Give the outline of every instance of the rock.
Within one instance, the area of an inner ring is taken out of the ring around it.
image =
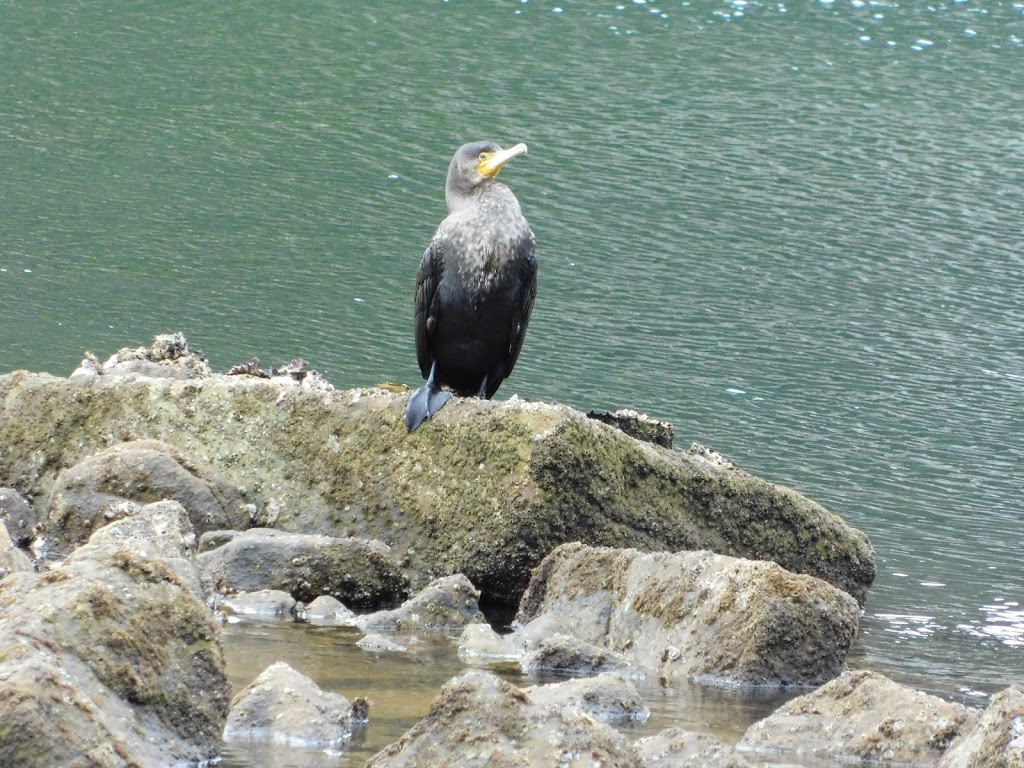
[[[464,663],[484,665],[512,661],[518,662],[524,655],[522,649],[515,646],[509,638],[500,636],[486,623],[467,625],[458,640],[458,659]]]
[[[505,605],[517,604],[535,566],[556,546],[567,541],[657,551],[704,549],[735,556],[775,561],[791,571],[819,576],[863,601],[875,574],[873,553],[865,535],[802,495],[691,452],[680,453],[636,440],[569,407],[511,400],[503,402],[461,399],[412,436],[404,430],[403,413],[409,396],[376,389],[321,391],[289,377],[210,376],[184,380],[95,374],[67,379],[16,371],[0,378],[0,484],[19,488],[30,498],[48,498],[60,472],[118,442],[150,437],[171,444],[198,464],[216,467],[233,485],[247,488],[254,518],[281,530],[383,540],[397,552],[420,586],[439,576],[463,572],[488,598]]]
[[[613,412],[593,411],[587,412],[587,417],[615,427],[633,438],[671,449],[673,445],[673,425],[669,422],[657,420],[631,409],[621,409]]]
[[[32,560],[15,545],[8,534],[6,527],[0,522],[0,579],[14,572],[34,571]]]
[[[74,378],[105,375],[116,376],[137,375],[149,377],[184,380],[209,377],[212,373],[205,357],[200,353],[191,353],[188,348],[187,341],[183,333],[179,333],[158,335],[150,347],[122,348],[101,365],[95,355],[87,352],[80,366],[70,376]]]
[[[522,624],[548,612],[554,616],[577,638],[620,653],[643,669],[656,670],[662,679],[692,679],[698,682],[791,685],[822,683],[840,673],[856,631],[859,611],[856,602],[844,592],[818,579],[788,572],[772,562],[742,560],[709,552],[651,553],[567,544],[556,549],[540,564],[522,601],[517,619]]]
[[[505,768],[531,768],[535,766],[563,766],[567,768],[580,768],[598,765],[604,768],[642,768],[642,763],[633,746],[618,732],[574,706],[545,705],[534,700],[537,693],[529,693],[491,674],[481,671],[471,671],[448,682],[434,701],[425,717],[398,740],[369,760],[365,768],[393,768],[443,765],[447,768],[498,766]]]
[[[153,440],[138,440],[114,446],[79,462],[58,476],[48,503],[48,533],[66,546],[75,546],[85,541],[94,530],[116,517],[119,502],[129,500],[143,504],[169,499],[180,502],[185,508],[196,531],[201,533],[213,529],[246,527],[249,522],[242,494],[219,473],[194,463],[173,446]]]
[[[694,734],[677,727],[671,727],[653,736],[638,740],[636,746],[646,768],[750,768],[750,763],[735,753],[734,748],[710,736]]]
[[[233,698],[223,734],[224,740],[230,742],[264,742],[295,747],[340,749],[346,745],[353,733],[352,704],[341,694],[323,691],[309,678],[282,662],[277,662],[266,669],[250,684]]]
[[[283,618],[291,621],[296,604],[296,600],[287,592],[279,590],[261,590],[253,592],[241,592],[229,597],[225,597],[219,601],[219,607],[230,615],[266,619]]]
[[[541,671],[550,671],[583,675],[591,675],[603,672],[624,671],[630,668],[629,660],[623,655],[567,634],[557,634],[540,641],[535,649],[526,654],[521,661],[521,666],[524,672],[531,674]]]
[[[738,747],[740,751],[818,757],[846,763],[856,761],[922,765],[935,765],[957,737],[969,731],[979,719],[976,711],[900,685],[875,672],[857,671],[846,673],[811,693],[793,699],[768,717],[752,725],[745,733]]]
[[[447,633],[458,631],[470,624],[484,622],[483,616],[480,612],[478,602],[480,594],[464,575],[458,574],[435,580],[409,600],[396,609],[380,611],[356,617],[356,626],[365,631],[374,630],[401,633],[424,631]]]
[[[0,488],[0,524],[6,527],[7,532],[16,546],[23,548],[27,548],[33,539],[38,535],[40,520],[33,507],[26,501],[22,495],[12,488]]]
[[[522,690],[540,707],[572,707],[602,723],[613,726],[625,722],[643,724],[648,720],[650,713],[639,692],[633,684],[621,676],[613,673],[603,673],[594,677],[551,684],[528,687]]]
[[[298,612],[299,618],[315,625],[328,626],[356,626],[356,615],[337,599],[327,595],[322,595],[314,600]]]
[[[408,647],[382,635],[370,633],[366,635],[356,642],[357,647],[373,652],[404,653],[408,651]]]
[[[229,695],[217,625],[207,607],[161,554],[161,545],[102,530],[57,567],[42,573],[15,573],[0,582],[0,765],[17,767],[45,765],[164,766],[213,758],[219,751]],[[186,517],[178,504],[151,504],[134,513],[138,522],[146,517],[152,529],[175,530]],[[187,546],[179,546],[170,560],[187,561]]]
[[[1017,684],[994,695],[989,705],[981,714],[974,728],[962,735],[945,753],[939,763],[937,768],[1024,768],[1024,685]]]
[[[407,581],[385,545],[375,541],[290,533],[269,529],[251,529],[233,536],[221,546],[198,555],[197,560],[204,583],[210,591],[228,594],[236,592],[275,589],[288,592],[297,600],[307,602],[327,593],[355,608],[370,609],[397,603],[407,595]]]

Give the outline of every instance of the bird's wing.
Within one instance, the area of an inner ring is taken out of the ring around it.
[[[443,246],[439,240],[433,240],[424,253],[418,274],[415,298],[415,342],[418,363],[423,376],[428,378],[433,361],[433,355],[431,347],[431,338],[438,319],[439,305],[437,298],[437,290],[443,269]]]
[[[534,242],[532,236],[523,246],[524,250],[521,261],[522,265],[520,278],[521,290],[515,313],[510,340],[508,354],[505,361],[505,377],[510,374],[519,356],[522,347],[537,291],[537,267]]]

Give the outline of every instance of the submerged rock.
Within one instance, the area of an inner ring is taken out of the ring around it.
[[[547,671],[583,675],[589,675],[605,672],[629,670],[630,662],[626,657],[609,649],[566,634],[556,634],[540,641],[534,649],[525,654],[520,663],[524,672],[531,673]]]
[[[322,691],[314,681],[283,662],[277,662],[266,669],[251,683],[233,698],[223,734],[224,740],[230,742],[263,742],[294,747],[339,749],[345,746],[353,734],[353,707],[342,694]],[[365,713],[361,710],[360,722],[365,722]]]
[[[848,672],[811,693],[795,698],[764,719],[752,725],[743,737],[737,749],[760,754],[810,756],[845,762],[886,763],[924,765],[935,765],[957,738],[971,729],[978,720],[977,711],[898,684],[877,673],[866,671]]]
[[[461,572],[495,602],[516,605],[532,570],[554,547],[567,541],[650,550],[705,549],[740,557],[774,561],[795,572],[819,576],[863,601],[876,572],[867,537],[804,496],[693,452],[679,453],[637,440],[565,406],[459,399],[412,436],[404,430],[403,413],[408,396],[377,389],[326,392],[290,378],[210,375],[184,380],[111,372],[68,379],[18,372],[0,377],[0,483],[20,488],[32,498],[48,498],[61,472],[119,442],[150,438],[169,443],[200,465],[215,467],[233,486],[245,488],[254,519],[283,530],[384,540],[400,555],[420,586],[435,577]]]
[[[220,736],[227,710],[228,692],[217,626],[209,610],[195,592],[198,575],[181,575],[191,558],[187,517],[179,504],[170,502],[145,506],[135,513],[137,527],[102,529],[58,567],[42,573],[18,573],[0,582],[0,764],[14,768],[43,765],[144,766],[153,768],[214,757],[220,749]],[[160,543],[135,535],[145,528],[169,532]]]
[[[218,607],[228,615],[261,619],[273,619],[277,618],[292,620],[297,601],[287,592],[279,590],[260,590],[253,592],[241,592],[219,600]]]
[[[673,726],[653,736],[638,740],[636,746],[646,768],[750,768],[750,763],[736,753],[734,748],[710,736],[695,734]]]
[[[606,672],[593,677],[550,684],[534,686],[523,689],[537,706],[552,708],[569,706],[598,721],[612,726],[628,722],[643,724],[649,719],[650,711],[633,683],[618,674]]]
[[[460,630],[470,624],[484,622],[478,603],[480,594],[464,575],[457,574],[435,580],[409,600],[396,609],[375,612],[357,617],[355,623],[360,629],[404,633],[423,631],[446,633]]]
[[[377,541],[291,533],[269,529],[251,529],[226,537],[215,531],[211,538],[223,542],[221,546],[203,551],[197,559],[204,583],[210,591],[227,594],[272,589],[288,592],[297,600],[308,602],[326,593],[355,608],[369,609],[397,604],[407,593],[407,580],[385,545]]]
[[[525,691],[489,673],[472,671],[451,680],[442,689],[424,718],[397,741],[377,754],[366,764],[366,768],[392,768],[442,765],[451,768],[558,766],[566,768],[588,768],[597,765],[607,768],[644,768],[637,752],[624,736],[565,699],[561,705],[552,697],[546,698],[542,688]]]
[[[299,618],[312,624],[326,626],[356,626],[356,614],[335,598],[328,595],[322,595],[314,600],[299,611],[298,616]]]
[[[954,742],[938,764],[938,768],[1024,768],[1024,685],[1017,684],[994,695],[989,705],[981,714],[975,726]]]
[[[621,654],[643,669],[656,670],[663,679],[689,678],[707,682],[787,685],[820,683],[839,674],[856,631],[859,611],[853,598],[820,579],[791,573],[772,563],[737,559],[708,552],[652,553],[568,544],[557,548],[539,565],[521,604],[517,620],[522,624],[548,612],[578,638]]]

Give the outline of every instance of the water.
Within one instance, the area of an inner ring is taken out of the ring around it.
[[[1019,2],[603,2],[281,3],[30,2],[0,4],[0,368],[71,372],[86,348],[101,355],[180,329],[221,371],[256,354],[268,365],[302,357],[340,387],[418,379],[411,338],[412,285],[421,252],[443,213],[443,175],[456,145],[479,136],[529,144],[531,152],[502,171],[537,233],[542,267],[536,308],[519,366],[498,395],[567,402],[584,409],[631,406],[674,422],[679,446],[703,441],[758,474],[811,495],[872,536],[880,566],[852,661],[941,694],[983,705],[987,694],[1024,677],[1024,446],[1024,219],[1024,88],[1024,5]]]

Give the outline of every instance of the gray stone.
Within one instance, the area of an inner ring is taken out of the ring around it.
[[[373,652],[394,653],[404,653],[408,651],[409,647],[379,634],[369,633],[356,642],[356,645],[364,650]]]
[[[200,533],[213,529],[238,528],[248,526],[248,514],[243,508],[244,499],[239,490],[213,469],[198,465],[173,446],[153,440],[139,440],[116,445],[84,459],[60,474],[55,482],[48,506],[48,534],[64,545],[73,547],[85,541],[94,530],[116,518],[124,500],[145,504],[167,499],[178,501],[185,507],[195,530]]]
[[[859,611],[856,602],[844,592],[819,579],[788,572],[772,562],[742,560],[708,552],[650,553],[566,544],[553,551],[539,566],[519,608],[518,621],[523,624],[545,613],[553,614],[575,637],[621,654],[642,669],[655,670],[663,679],[691,679],[698,682],[788,685],[821,683],[839,674],[856,631]]]
[[[691,733],[677,727],[672,727],[653,736],[638,740],[636,746],[646,768],[750,768],[750,763],[736,753],[734,748],[710,736]]]
[[[186,558],[161,558],[162,546],[133,537],[96,532],[94,539],[74,552],[60,566],[41,573],[15,573],[0,582],[0,765],[16,768],[45,765],[140,766],[151,768],[211,758],[220,751],[220,736],[227,710],[228,694],[217,623],[191,587],[198,579],[184,580],[169,562]],[[151,530],[172,529],[183,516],[177,504],[154,504],[133,512],[138,522],[147,519]]]
[[[198,464],[216,467],[234,486],[245,487],[253,518],[282,530],[384,540],[423,585],[438,576],[462,572],[491,599],[506,605],[516,605],[535,567],[557,544],[578,539],[590,544],[651,550],[705,549],[729,555],[775,561],[792,571],[819,576],[863,601],[875,575],[874,555],[866,536],[802,495],[692,452],[680,453],[639,441],[567,407],[511,400],[503,402],[463,399],[411,436],[404,430],[403,413],[409,395],[374,389],[323,391],[286,377],[208,376],[183,381],[140,376],[91,375],[67,379],[18,371],[0,378],[0,484],[16,487],[31,498],[48,498],[60,472],[119,442],[151,437],[171,444]]]
[[[630,667],[629,660],[623,655],[573,636],[564,634],[557,634],[540,641],[535,648],[527,653],[521,660],[521,666],[524,672],[533,674],[542,671],[587,675],[615,671],[627,671]]]
[[[480,594],[464,575],[458,574],[437,579],[396,609],[375,612],[357,617],[356,624],[360,629],[404,633],[423,631],[442,633],[452,633],[462,630],[466,625],[484,622],[478,603]]]
[[[0,524],[4,525],[12,541],[19,547],[26,548],[40,531],[40,519],[37,512],[17,490],[10,488],[0,488]]]
[[[870,670],[846,673],[811,693],[793,699],[768,717],[752,725],[743,736],[738,749],[745,752],[809,756],[845,762],[888,763],[922,765],[935,765],[957,738],[970,730],[978,720],[978,711],[900,685]]]
[[[961,736],[942,757],[937,768],[1024,768],[1024,685],[1016,684],[994,695],[989,705],[981,714],[975,727]]]
[[[306,606],[299,613],[299,618],[315,625],[328,626],[356,626],[357,616],[342,603],[332,596],[322,594]]]
[[[447,682],[424,718],[397,741],[377,754],[366,764],[366,768],[394,768],[436,766],[451,768],[482,768],[493,766],[504,768],[532,768],[536,766],[563,766],[567,768],[582,768],[598,765],[604,768],[644,768],[635,748],[620,733],[570,704],[563,706],[544,702],[544,697],[523,690],[487,672],[471,671]]]
[[[0,522],[0,579],[14,572],[34,571],[33,563],[26,553],[17,547],[8,534],[6,527]]]
[[[218,604],[221,610],[232,616],[263,619],[283,619],[292,620],[296,601],[289,593],[279,590],[261,590],[253,592],[241,592],[221,599]]]
[[[458,657],[463,663],[481,665],[486,665],[505,662],[518,662],[524,655],[522,649],[518,648],[506,637],[502,637],[485,623],[467,625],[459,638],[458,647]]]
[[[572,707],[599,722],[614,726],[625,723],[643,724],[647,722],[650,712],[634,684],[620,675],[606,672],[593,677],[525,688],[524,692],[540,707]]]
[[[267,668],[251,683],[233,698],[223,734],[224,740],[230,742],[263,742],[294,747],[340,749],[347,745],[353,733],[352,706],[342,694],[322,691],[314,681],[281,661]]]
[[[331,595],[353,608],[368,609],[397,604],[407,593],[407,581],[387,547],[379,542],[283,532],[271,529],[250,529],[234,536],[220,547],[202,553],[196,558],[207,590],[225,594],[266,589],[287,591],[297,600],[308,602],[323,594]]]

